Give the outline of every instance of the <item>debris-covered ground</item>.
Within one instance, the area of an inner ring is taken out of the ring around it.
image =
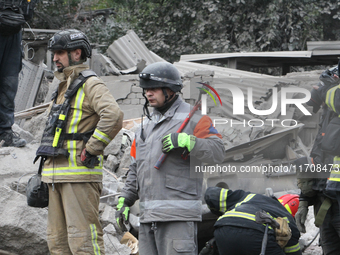
[[[47,254],[46,234],[47,208],[41,209],[28,207],[26,203],[25,188],[27,181],[37,170],[37,165],[33,164],[35,152],[39,144],[32,134],[31,140],[26,147],[20,148],[9,147],[0,149],[1,172],[0,185],[0,241],[0,250],[3,250],[22,255],[29,254]],[[116,138],[105,151],[107,158],[105,165],[104,178],[103,182],[104,186],[100,207],[101,217],[101,221],[103,225],[105,234],[104,238],[106,250],[106,254],[119,255],[126,255],[130,254],[130,248],[120,243],[123,234],[116,224],[114,219],[115,211],[114,207],[117,203],[116,196],[124,184],[124,176],[129,163],[126,155],[129,151],[132,132],[131,130],[122,130]],[[303,243],[308,245],[319,231],[314,225],[314,219],[311,206],[306,224],[307,233],[302,235]],[[309,255],[314,255],[321,254],[321,249],[318,245],[318,236],[306,251],[302,254]],[[131,225],[137,229],[138,227],[138,207],[134,206],[131,211]],[[29,137],[27,131],[23,131],[16,127],[16,130],[23,136]],[[31,120],[37,124],[43,116]],[[32,127],[37,126],[32,122]]]

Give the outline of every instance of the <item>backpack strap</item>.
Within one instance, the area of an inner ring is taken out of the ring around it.
[[[92,70],[88,69],[81,72],[77,79],[75,79],[69,87],[65,94],[65,98],[67,99],[71,99],[74,94],[75,96],[75,94],[81,86],[85,83],[87,79],[93,76],[97,76],[97,74]]]

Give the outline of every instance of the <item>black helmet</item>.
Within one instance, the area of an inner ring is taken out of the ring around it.
[[[334,87],[333,86],[339,85],[339,78],[336,76],[340,75],[338,73],[338,66],[335,66],[335,67],[328,69],[323,72],[322,73],[319,78],[322,83],[323,81],[324,85],[330,86]]]
[[[48,49],[51,50],[65,50],[69,51],[77,49],[82,49],[86,57],[90,58],[91,56],[91,47],[87,37],[84,33],[78,30],[74,29],[68,29],[55,33],[48,43]]]
[[[167,62],[157,62],[149,65],[143,69],[139,75],[140,79],[140,85],[143,89],[152,88],[168,88],[175,92],[181,91],[183,86],[180,74],[178,70],[171,64]]]

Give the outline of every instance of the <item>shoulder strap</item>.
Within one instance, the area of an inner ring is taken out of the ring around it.
[[[45,158],[46,157],[42,156],[41,157],[38,170],[38,174],[41,175],[43,166],[45,159]]]
[[[86,81],[89,78],[93,76],[97,76],[95,72],[89,69],[82,71],[77,79],[75,79],[69,87],[65,94],[65,98],[70,99]]]
[[[332,205],[332,201],[328,198],[325,198],[325,199],[322,203],[315,217],[315,223],[314,221],[315,226],[320,227],[322,224],[324,220],[328,210],[331,206]]]

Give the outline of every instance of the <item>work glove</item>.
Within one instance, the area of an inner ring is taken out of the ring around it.
[[[296,214],[295,215],[296,224],[298,228],[301,233],[306,233],[305,222],[307,217],[308,211],[308,201],[300,201],[299,204],[298,210]]]
[[[283,248],[286,246],[292,235],[291,229],[290,228],[286,219],[279,217],[277,217],[276,220],[279,223],[280,227],[281,228],[275,228],[275,232],[276,240],[280,247]]]
[[[167,153],[174,149],[181,147],[182,148],[186,148],[189,152],[194,148],[196,140],[196,137],[192,135],[189,135],[185,133],[171,133],[163,137],[162,141],[163,145],[162,150],[163,153]]]
[[[93,168],[98,165],[99,165],[99,161],[96,155],[93,155],[86,151],[86,149],[84,148],[81,154],[81,160],[82,164],[88,168]]]
[[[217,248],[215,238],[210,239],[208,242],[207,241],[205,247],[200,251],[199,255],[217,255],[219,254]]]
[[[124,197],[120,197],[118,201],[118,206],[117,204],[115,216],[118,225],[124,232],[125,226],[123,225],[128,223],[130,208],[130,207],[125,204],[125,199]]]
[[[297,187],[301,190],[301,194],[302,194],[306,197],[314,197],[316,195],[316,191],[314,190],[313,189],[314,184],[315,180],[311,178],[298,178],[297,181]]]

